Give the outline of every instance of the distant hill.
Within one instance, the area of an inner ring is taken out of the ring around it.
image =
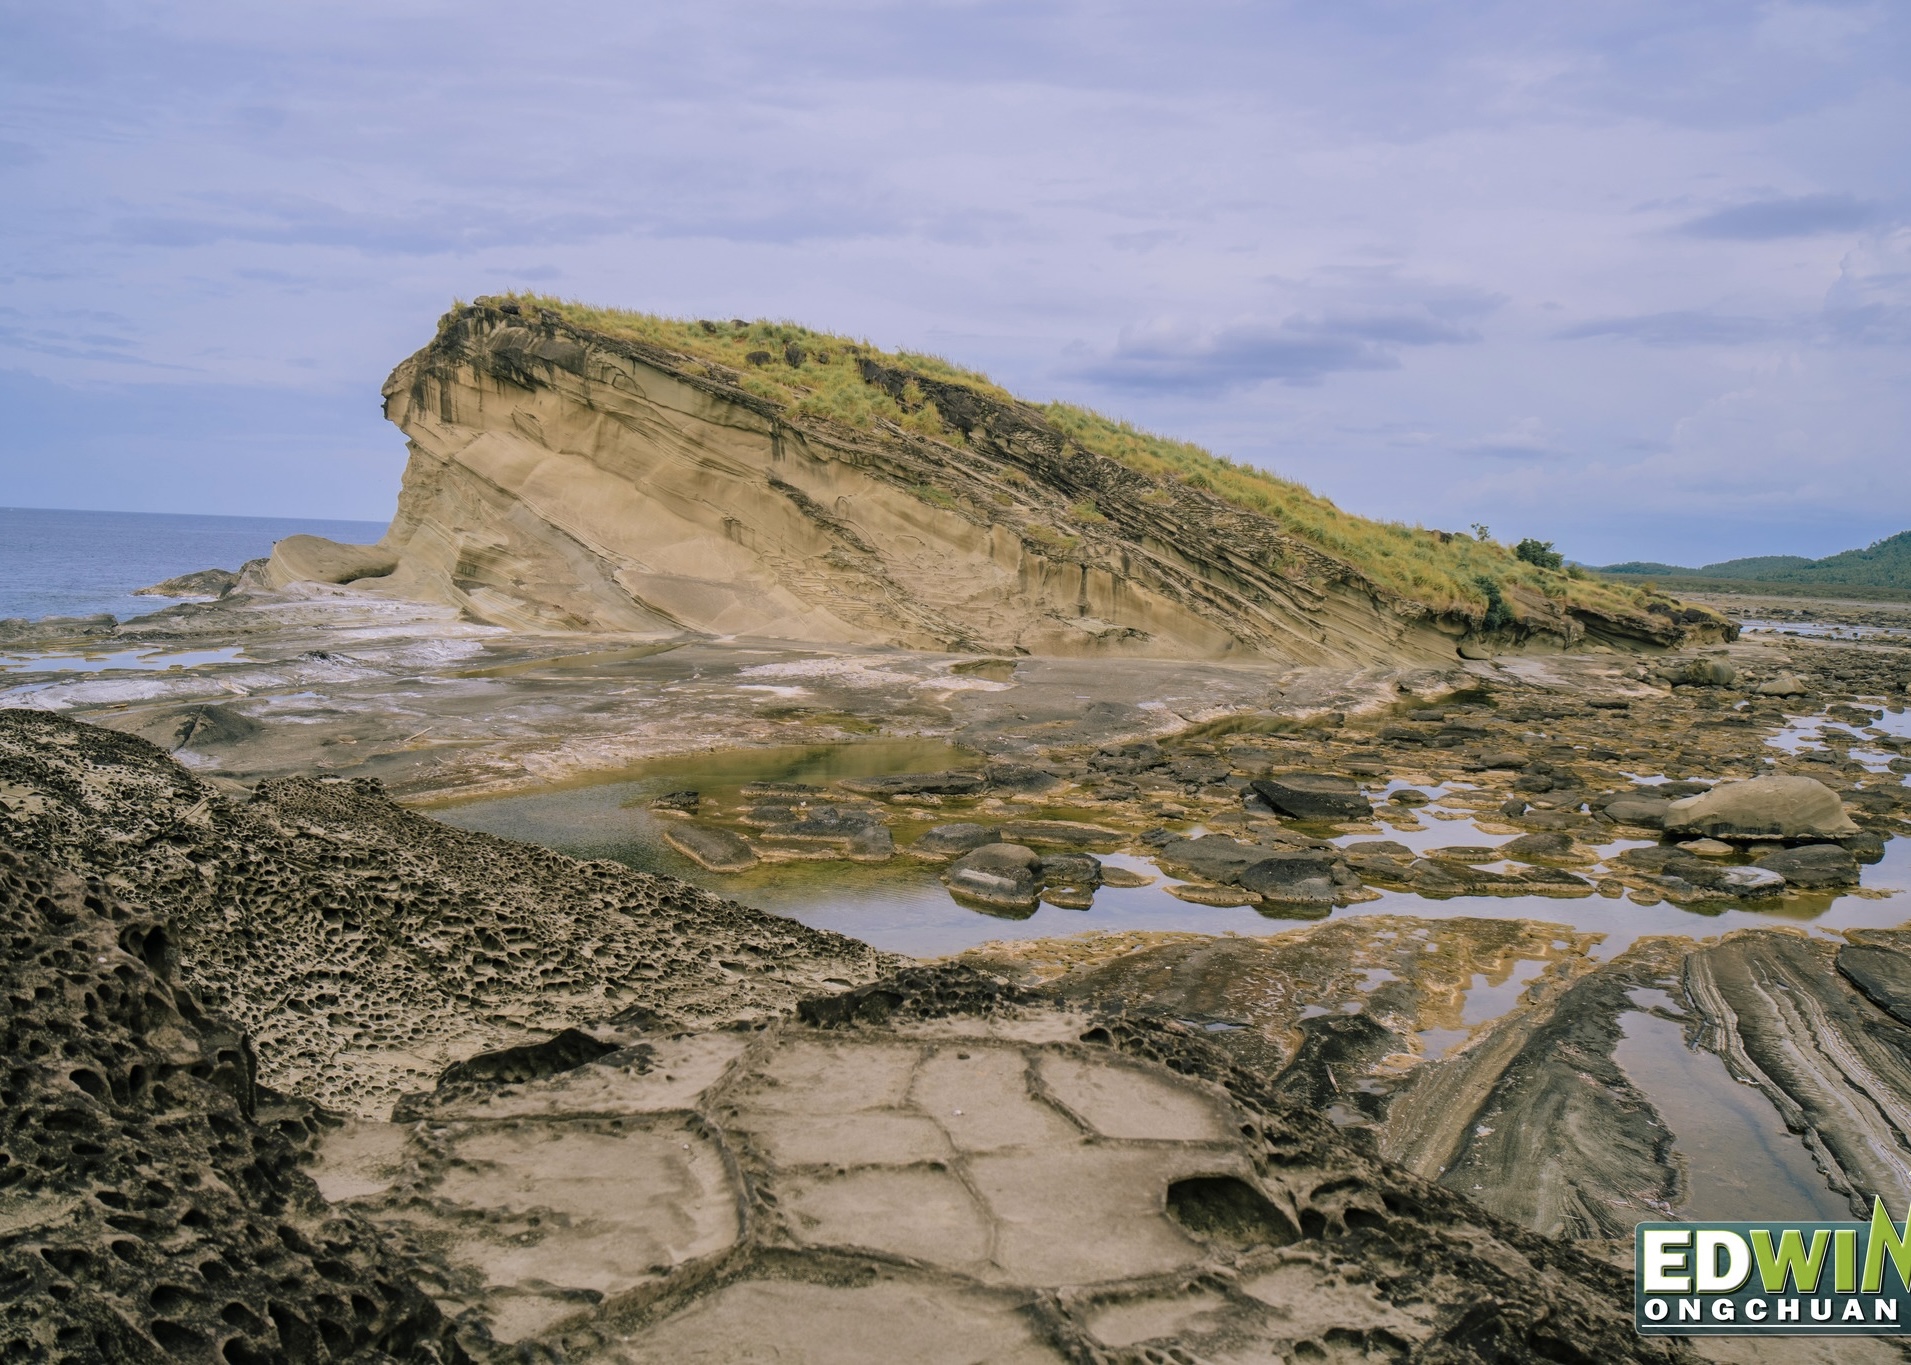
[[[1847,551],[1818,560],[1786,555],[1747,557],[1691,568],[1653,562],[1635,561],[1601,567],[1595,572],[1624,577],[1724,580],[1825,587],[1860,587],[1911,590],[1911,530],[1885,538],[1865,548]]]

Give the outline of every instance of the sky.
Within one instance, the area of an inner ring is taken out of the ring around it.
[[[296,5],[0,0],[0,505],[385,519],[398,489],[405,443],[379,416],[379,384],[454,300],[516,288],[682,316],[785,318],[977,367],[1025,397],[1078,402],[1295,478],[1360,514],[1551,541],[1580,562],[1835,553],[1911,526],[1911,6],[1735,0],[1358,0],[1124,3],[702,0],[698,4],[385,0]]]

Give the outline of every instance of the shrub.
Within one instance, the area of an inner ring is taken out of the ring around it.
[[[1563,555],[1553,549],[1553,542],[1545,542],[1529,537],[1521,540],[1515,548],[1515,554],[1518,559],[1543,569],[1557,570],[1563,567]]]
[[[1486,598],[1487,607],[1480,624],[1481,631],[1494,631],[1513,622],[1513,614],[1505,601],[1497,581],[1486,575],[1481,575],[1475,578],[1476,585]]]

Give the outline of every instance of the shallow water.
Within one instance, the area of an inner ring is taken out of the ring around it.
[[[83,673],[116,670],[161,670],[196,667],[240,661],[245,653],[241,647],[178,652],[124,650],[99,653],[42,653],[24,652],[0,654],[0,672],[79,672]]]
[[[636,769],[622,780],[443,806],[425,812],[444,822],[677,877],[760,908],[861,939],[879,948],[915,957],[943,956],[996,940],[1022,940],[1110,930],[1155,930],[1266,935],[1311,922],[1268,915],[1253,907],[1206,908],[1167,894],[1174,882],[1142,855],[1109,854],[1102,861],[1157,877],[1151,887],[1100,889],[1086,912],[1043,905],[1026,916],[989,914],[954,901],[937,878],[941,867],[901,854],[885,865],[808,861],[769,863],[735,876],[706,871],[662,842],[666,817],[643,808],[648,800],[669,790],[695,787],[708,799],[731,804],[744,782],[805,781],[820,784],[840,778],[974,765],[978,756],[936,742],[871,743],[682,756]],[[1626,899],[1474,896],[1433,899],[1402,891],[1380,891],[1378,900],[1334,910],[1335,917],[1369,914],[1533,919],[1601,935],[1593,956],[1607,961],[1643,936],[1672,934],[1708,937],[1743,927],[1787,925],[1821,930],[1897,926],[1911,918],[1911,897],[1875,899],[1829,893],[1793,898],[1767,909],[1638,905]],[[1422,831],[1389,829],[1337,836],[1337,844],[1390,838],[1419,852],[1452,845],[1498,846],[1516,836],[1482,831],[1471,814],[1440,820],[1421,807]],[[1911,891],[1911,840],[1892,840],[1883,863],[1864,869],[1865,887]],[[894,829],[901,846],[932,822],[1001,817],[963,804],[929,820],[901,820]],[[1603,860],[1648,841],[1622,838],[1599,847]],[[1457,783],[1424,791],[1443,796],[1468,790]],[[1574,870],[1596,880],[1597,868]]]
[[[1686,1194],[1673,1211],[1679,1217],[1696,1220],[1738,1220],[1754,1208],[1760,1218],[1840,1221],[1853,1216],[1845,1199],[1830,1189],[1801,1140],[1787,1130],[1775,1107],[1760,1089],[1737,1081],[1717,1054],[1689,1046],[1681,1024],[1642,1010],[1620,1016],[1623,1035],[1614,1050],[1614,1060],[1650,1102],[1673,1133],[1686,1178]],[[1659,992],[1638,992],[1662,997],[1642,1004],[1669,1004]]]

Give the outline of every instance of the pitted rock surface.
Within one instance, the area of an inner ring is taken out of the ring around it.
[[[452,828],[400,809],[374,783],[292,779],[263,782],[249,802],[219,796],[148,742],[44,713],[0,710],[0,783],[33,795],[0,804],[0,841],[103,876],[121,894],[168,918],[179,947],[180,977],[252,1033],[266,1083],[341,1110],[382,1118],[402,1092],[424,1089],[444,1066],[474,1053],[540,1040],[551,1030],[631,1009],[660,1012],[688,1025],[767,1019],[790,1009],[801,995],[870,979],[894,961],[856,941],[805,927],[667,879]]]
[[[0,1259],[0,1360],[24,1362],[292,1361],[465,1360],[442,1313],[416,1284],[410,1264],[371,1223],[326,1203],[298,1165],[299,1144],[311,1137],[324,1116],[256,1086],[248,1040],[173,981],[168,928],[120,901],[106,886],[0,846]]]

